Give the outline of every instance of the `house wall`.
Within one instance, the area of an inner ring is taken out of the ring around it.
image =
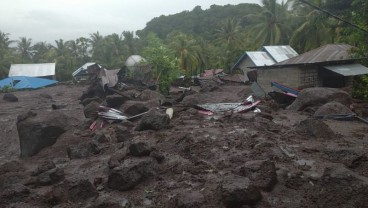
[[[272,91],[271,82],[272,81],[278,82],[284,85],[297,89],[299,88],[301,84],[300,84],[302,72],[302,69],[301,69],[297,67],[289,67],[285,68],[262,69],[257,70],[258,75],[257,80],[258,84],[263,88],[265,92],[269,92]]]
[[[241,62],[237,68],[241,70],[243,72],[242,81],[246,82],[247,81],[249,80],[247,76],[247,72],[255,70],[247,67],[254,66],[256,65],[251,61],[251,59],[247,57],[246,59]]]

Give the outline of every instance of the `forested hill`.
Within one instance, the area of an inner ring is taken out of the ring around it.
[[[215,36],[216,31],[220,26],[224,19],[230,19],[234,18],[240,21],[241,26],[245,27],[247,23],[245,16],[261,12],[262,8],[259,4],[243,4],[235,5],[227,5],[223,6],[213,5],[208,9],[204,10],[199,6],[197,6],[191,11],[184,11],[180,13],[166,16],[162,15],[153,19],[147,23],[145,28],[136,32],[139,37],[144,37],[150,32],[156,33],[160,38],[165,39],[168,34],[173,31],[178,31],[195,36],[200,36],[208,40],[213,40]]]

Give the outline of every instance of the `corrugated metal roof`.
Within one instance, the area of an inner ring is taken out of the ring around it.
[[[352,76],[359,75],[368,74],[368,68],[360,64],[348,64],[344,65],[328,66],[325,66],[323,67],[334,72],[340,74],[344,76]]]
[[[352,59],[349,53],[349,51],[354,47],[346,44],[329,44],[324,46],[323,46],[300,55],[281,62],[274,65],[277,65],[275,66],[289,65],[310,64],[317,63],[333,61],[348,60]]]
[[[284,45],[280,46],[264,46],[261,50],[266,52],[278,63],[291,58],[292,58],[299,55],[298,54],[291,46],[287,45]]]
[[[255,51],[253,52],[246,52],[247,55],[257,67],[258,66],[272,65],[276,63],[267,53],[268,52],[263,52]]]
[[[96,63],[92,62],[87,62],[89,63],[86,63],[82,66],[73,72],[72,75],[73,77],[77,75],[82,71],[83,71],[87,70],[88,66],[94,65]]]
[[[10,68],[9,75],[9,77],[18,76],[38,77],[50,76],[54,76],[55,74],[55,63],[42,63],[40,64],[12,64]]]

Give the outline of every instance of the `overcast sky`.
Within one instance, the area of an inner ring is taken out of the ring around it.
[[[10,34],[12,41],[22,37],[32,38],[33,43],[40,41],[46,41],[52,43],[57,39],[71,40],[80,37],[89,37],[89,34],[98,31],[103,35],[115,33],[120,33],[123,31],[134,31],[143,29],[148,21],[155,17],[177,13],[187,10],[191,10],[198,5],[207,10],[212,4],[221,5],[231,4],[236,5],[242,3],[260,3],[260,0],[0,0],[0,31]]]

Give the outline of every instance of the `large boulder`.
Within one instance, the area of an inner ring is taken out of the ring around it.
[[[46,147],[54,144],[57,140],[59,136],[65,132],[67,128],[68,119],[64,114],[55,111],[51,113],[49,112],[41,112],[37,114],[30,112],[18,116],[17,127],[20,143],[21,157],[25,157],[32,156],[36,154],[42,149]]]
[[[305,109],[309,107],[313,107],[320,106],[326,103],[334,101],[338,102],[342,104],[347,105],[351,103],[351,96],[346,92],[339,89],[333,88],[327,88],[317,87],[315,88],[308,88],[301,91],[301,92],[293,103],[289,106],[288,105],[288,109],[293,110],[300,111]]]
[[[140,95],[139,94],[139,99],[143,101],[154,100],[164,100],[165,98],[162,94],[158,93],[158,92],[147,89],[143,91],[142,91]]]
[[[334,101],[332,102],[327,103],[322,106],[316,111],[314,115],[317,116],[337,115],[346,114],[353,114],[353,113],[349,108],[342,104]]]
[[[255,186],[251,185],[251,181],[248,178],[235,175],[229,175],[224,178],[221,188],[222,194],[222,200],[226,207],[239,207],[243,205],[253,205],[260,201],[262,198],[262,196],[260,192]]]
[[[329,126],[322,121],[317,119],[307,119],[300,122],[300,123],[296,125],[296,131],[300,134],[310,137],[316,138],[331,139],[332,139],[337,136],[336,135]]]
[[[146,102],[140,101],[130,101],[130,102],[126,104],[124,111],[124,113],[125,113],[131,116],[137,115],[148,111],[149,109]]]
[[[273,187],[276,185],[277,181],[277,177],[276,168],[274,162],[273,162],[269,160],[257,160],[253,161],[250,161],[246,162],[244,166],[240,167],[240,174],[243,176],[249,177],[249,178],[252,182],[252,184],[261,189],[264,191],[272,191]]]
[[[170,120],[169,116],[165,113],[162,113],[156,110],[153,109],[143,116],[135,130],[139,131],[150,130],[158,130],[167,128],[169,124]]]
[[[5,95],[4,93],[3,100],[10,102],[18,102],[18,99],[14,94],[10,93],[6,93]]]
[[[131,99],[127,96],[123,95],[110,95],[106,97],[106,102],[108,106],[108,107],[115,108],[120,108],[120,106],[128,100],[129,100]]]
[[[101,104],[95,101],[93,101],[91,102],[85,106],[83,111],[86,118],[90,118],[95,119],[97,118],[97,112],[100,105]]]
[[[155,166],[156,162],[151,158],[130,158],[125,160],[120,166],[114,168],[109,175],[108,180],[108,187],[115,190],[124,191],[130,190],[150,176],[154,175]]]
[[[100,153],[100,148],[97,144],[96,142],[89,142],[87,143],[83,143],[73,146],[69,146],[67,149],[67,154],[70,159],[77,159],[86,158],[91,156],[96,155]]]

